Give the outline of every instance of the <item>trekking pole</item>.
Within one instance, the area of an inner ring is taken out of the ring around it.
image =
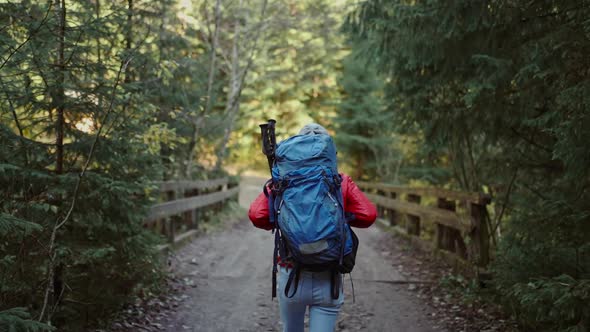
[[[259,125],[261,129],[262,139],[262,150],[263,154],[267,156],[270,171],[272,177],[272,169],[275,159],[276,138],[275,133],[275,127],[276,121],[273,119],[269,119],[267,123],[261,124]]]
[[[265,123],[260,125],[262,137],[262,151],[267,157],[271,178],[265,183],[263,191],[268,199],[269,211],[269,220],[273,228],[275,246],[273,252],[272,284],[272,299],[276,298],[277,282],[277,275],[278,269],[277,265],[280,235],[280,231],[276,221],[277,217],[274,204],[273,184],[272,175],[272,170],[275,160],[275,150],[276,146],[275,127],[276,122],[274,119],[270,119]],[[271,186],[271,192],[267,190],[267,186]]]

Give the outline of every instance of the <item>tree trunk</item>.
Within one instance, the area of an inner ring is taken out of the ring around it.
[[[66,5],[65,0],[55,0],[55,5],[56,15],[58,19],[58,29],[57,33],[58,41],[58,55],[56,63],[57,72],[57,79],[52,102],[54,107],[57,111],[56,126],[56,166],[55,171],[58,175],[63,173],[64,157],[64,150],[65,104],[65,56]],[[57,307],[63,294],[63,266],[61,263],[56,265],[56,260],[57,256],[54,250],[54,246],[50,245],[49,251],[48,276],[47,280],[52,282],[46,288],[43,307],[41,311],[39,320],[42,320],[49,302],[51,302],[51,309],[47,313],[47,322],[50,323],[53,312]],[[55,240],[56,234],[55,229],[53,230],[51,242]]]
[[[64,55],[65,51],[65,39],[66,11],[65,0],[56,0],[56,8],[58,20],[58,56],[56,66],[58,72],[56,85],[56,89],[54,95],[54,105],[57,110],[56,129],[56,166],[55,170],[57,174],[61,174],[63,171],[64,155],[64,134],[65,118],[64,114],[65,110],[65,90],[64,86],[65,80],[65,59]]]
[[[133,15],[134,7],[133,0],[128,0],[127,24],[126,31],[125,44],[125,48],[127,52],[127,57],[130,56],[132,46],[133,38]],[[127,67],[125,71],[124,83],[129,83],[132,79],[132,75],[130,69]]]
[[[185,175],[187,179],[191,177],[193,163],[196,151],[195,150],[201,127],[206,114],[210,113],[212,106],[212,98],[216,67],[216,57],[218,38],[218,33],[221,16],[220,6],[221,0],[216,0],[214,12],[214,27],[212,39],[209,68],[206,100],[206,105],[204,111],[198,114],[193,124],[194,133],[189,144],[189,154],[187,161],[186,171]]]
[[[232,50],[230,80],[230,88],[228,92],[228,98],[225,111],[228,116],[229,122],[225,129],[223,138],[217,149],[217,158],[214,170],[220,170],[225,157],[230,136],[234,125],[235,119],[239,112],[239,101],[246,76],[253,61],[253,57],[256,50],[260,34],[264,27],[263,23],[267,5],[267,1],[264,1],[261,11],[260,27],[257,28],[256,34],[253,40],[251,49],[244,68],[240,69],[239,59],[240,53],[240,18],[236,15],[234,36]],[[239,1],[238,13],[243,12],[243,0]]]
[[[226,152],[229,139],[233,126],[234,119],[239,110],[239,95],[241,91],[241,80],[239,60],[240,52],[240,27],[241,25],[240,18],[237,14],[235,18],[234,35],[232,46],[231,61],[230,84],[230,88],[228,92],[226,108],[224,113],[228,114],[229,122],[224,131],[224,135],[219,149],[218,150],[217,158],[214,170],[220,170]],[[238,13],[242,13],[243,0],[240,0],[238,9]]]

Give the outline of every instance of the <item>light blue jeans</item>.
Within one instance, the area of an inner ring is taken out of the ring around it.
[[[304,318],[307,307],[309,307],[309,332],[329,332],[334,331],[340,309],[344,300],[343,290],[341,286],[338,299],[333,299],[331,295],[331,272],[317,272],[301,271],[299,282],[296,293],[290,298],[285,296],[284,291],[291,270],[284,267],[279,267],[278,286],[277,290],[278,294],[280,310],[280,316],[284,326],[283,332],[304,332]],[[289,290],[289,295],[291,295],[294,289],[294,283]]]

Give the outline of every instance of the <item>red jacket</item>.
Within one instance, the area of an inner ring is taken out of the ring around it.
[[[353,227],[366,228],[373,224],[377,216],[377,212],[375,207],[361,191],[348,175],[341,174],[342,178],[341,191],[342,189],[344,209],[345,211],[351,213],[355,216],[354,220],[350,221],[349,225]],[[269,220],[268,198],[262,192],[250,206],[249,213],[249,218],[255,227],[267,230],[271,230],[272,226]]]

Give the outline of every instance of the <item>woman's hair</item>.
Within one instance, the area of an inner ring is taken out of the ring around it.
[[[329,135],[328,131],[322,126],[316,123],[311,123],[306,125],[300,130],[298,134],[301,135],[309,135],[307,134],[316,135],[321,135],[321,134],[325,135]]]

